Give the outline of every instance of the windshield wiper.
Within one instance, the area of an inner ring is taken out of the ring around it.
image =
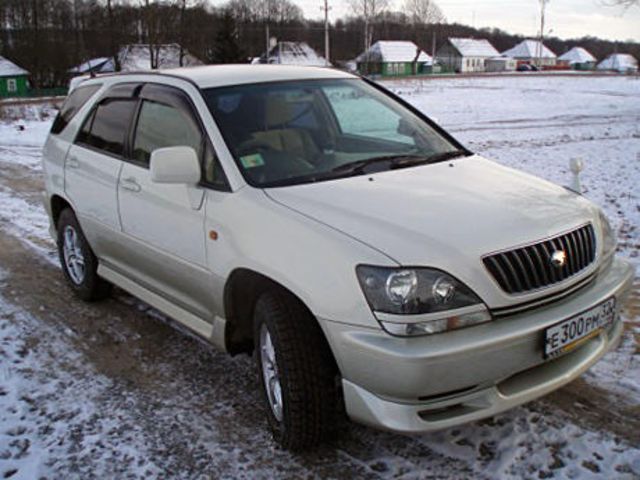
[[[361,160],[337,166],[330,171],[334,172],[357,173],[364,173],[364,168],[370,165],[381,162],[392,162],[392,164],[403,161],[423,161],[426,157],[419,155],[390,155],[388,156],[374,157],[372,158]]]
[[[364,168],[372,164],[380,162],[391,162],[390,169],[394,169],[405,168],[418,165],[435,163],[458,157],[471,155],[470,151],[462,150],[454,150],[436,154],[429,156],[411,154],[382,156],[357,161],[337,166],[331,170],[324,172],[319,172],[292,178],[286,178],[264,183],[261,188],[273,188],[308,183],[313,183],[347,177],[359,174],[364,174]]]
[[[458,149],[460,150],[447,151],[424,157],[408,158],[393,162],[390,168],[393,169],[405,168],[419,165],[436,163],[455,158],[469,155],[469,151]]]

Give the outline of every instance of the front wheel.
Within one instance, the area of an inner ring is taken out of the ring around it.
[[[295,451],[307,449],[329,438],[334,433],[338,419],[339,391],[337,381],[337,367],[325,338],[316,320],[298,300],[283,292],[267,292],[258,299],[254,312],[254,333],[257,370],[266,406],[268,420],[275,439],[284,448]]]
[[[60,263],[68,283],[78,297],[86,301],[92,301],[102,299],[109,295],[111,285],[97,274],[98,261],[90,247],[82,231],[75,215],[71,209],[65,209],[60,215],[57,225],[57,240]]]

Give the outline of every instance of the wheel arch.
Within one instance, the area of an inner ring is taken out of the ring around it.
[[[57,194],[53,194],[50,199],[50,208],[53,226],[57,229],[59,219],[61,214],[64,209],[68,208],[73,210],[73,208],[69,201]]]
[[[255,305],[261,294],[267,291],[273,290],[282,292],[301,305],[314,321],[319,323],[312,310],[303,299],[288,287],[270,277],[249,268],[236,268],[229,276],[224,289],[224,309],[227,322],[225,337],[227,351],[233,355],[240,353],[251,353],[254,347],[253,330],[253,317]],[[322,326],[319,325],[326,343],[335,361],[335,355]]]

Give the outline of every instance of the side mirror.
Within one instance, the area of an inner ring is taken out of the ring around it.
[[[199,182],[201,178],[201,167],[195,150],[191,147],[181,146],[156,149],[151,154],[150,164],[151,180],[156,183],[177,184],[195,184]]]

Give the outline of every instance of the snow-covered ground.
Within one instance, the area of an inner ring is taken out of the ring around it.
[[[250,359],[229,357],[212,351],[189,335],[171,328],[164,317],[121,292],[104,304],[87,305],[71,298],[62,281],[44,212],[39,203],[41,190],[40,149],[51,121],[35,111],[26,121],[0,123],[0,478],[24,479],[45,478],[452,478],[640,478],[640,285],[638,281],[625,318],[628,326],[622,346],[609,355],[580,380],[549,396],[485,421],[411,439],[347,424],[339,441],[310,454],[292,455],[275,448],[267,433]],[[595,78],[516,77],[401,81],[387,82],[387,86],[440,122],[471,149],[500,162],[566,185],[570,182],[568,160],[579,156],[586,164],[583,181],[587,196],[603,207],[620,234],[620,254],[638,263],[640,242],[640,80],[625,77]]]

